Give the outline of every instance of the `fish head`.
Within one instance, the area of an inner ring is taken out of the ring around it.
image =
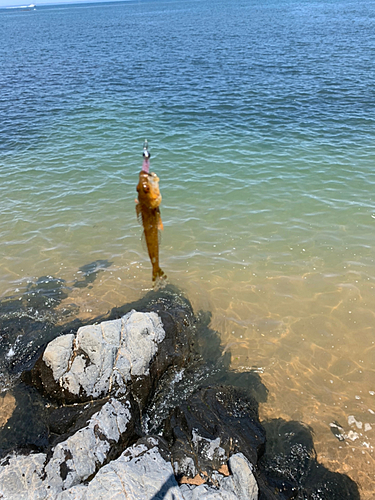
[[[137,185],[138,196],[139,202],[149,208],[155,208],[159,207],[162,199],[159,188],[159,180],[158,176],[154,173],[148,173],[141,171],[140,173],[138,187]]]

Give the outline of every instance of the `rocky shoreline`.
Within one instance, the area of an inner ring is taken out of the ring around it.
[[[33,367],[22,374],[23,389],[30,399],[30,419],[38,430],[25,444],[3,448],[0,466],[0,499],[66,499],[196,500],[250,500],[303,499],[356,500],[360,498],[357,485],[347,476],[329,471],[317,461],[310,428],[298,422],[289,422],[279,419],[268,422],[259,422],[258,405],[267,398],[267,390],[255,372],[238,373],[228,370],[230,353],[223,355],[218,334],[209,328],[210,315],[201,312],[195,315],[188,300],[174,287],[168,286],[162,290],[150,292],[138,302],[114,309],[108,316],[91,325],[84,325],[57,336],[44,348]]]

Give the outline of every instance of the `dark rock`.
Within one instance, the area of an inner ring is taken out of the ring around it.
[[[97,260],[91,263],[87,264],[80,267],[77,274],[80,274],[84,279],[74,281],[73,287],[80,288],[84,288],[88,286],[96,280],[98,273],[111,266],[112,262],[105,260]]]
[[[66,319],[66,315],[71,313],[73,305],[56,310],[62,300],[67,297],[68,289],[65,284],[64,280],[50,276],[39,277],[34,283],[29,283],[24,294],[6,297],[0,301],[0,372],[11,374],[16,374],[29,369],[34,365],[41,352],[41,348],[48,342],[57,336],[75,326],[77,321],[61,326],[56,326],[60,320]]]
[[[68,297],[65,282],[66,281],[59,278],[55,278],[51,276],[42,276],[34,283],[28,285],[27,290],[22,299],[26,307],[30,308],[34,312],[40,313],[47,309],[54,309],[60,304],[62,300]]]
[[[331,432],[339,441],[343,441],[345,440],[345,436],[343,427],[338,423],[334,421],[329,424]]]
[[[16,406],[12,414],[7,422],[0,430],[0,457],[12,450],[16,450],[23,453],[42,450],[48,446],[49,427],[48,424],[48,415],[45,406],[45,402],[35,389],[29,387],[24,384],[20,384],[12,389],[11,393],[15,399]]]
[[[243,390],[230,387],[202,388],[186,401],[173,410],[169,419],[167,419],[164,434],[169,444],[176,477],[181,481],[183,477],[192,478],[198,474],[203,476],[210,477],[213,470],[219,470],[228,460],[231,455],[241,451],[251,463],[256,464],[265,446],[265,433],[259,421],[257,401]]]
[[[263,423],[267,437],[266,451],[259,463],[259,467],[267,476],[269,484],[293,484],[295,491],[299,491],[295,498],[301,500],[360,500],[357,484],[346,475],[332,472],[318,463],[312,437],[312,429],[302,423],[293,421],[285,421],[281,419],[276,419]]]

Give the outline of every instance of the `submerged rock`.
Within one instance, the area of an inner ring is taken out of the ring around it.
[[[44,447],[48,446],[49,429],[48,422],[48,414],[46,410],[44,400],[36,390],[32,389],[21,383],[13,388],[11,393],[8,392],[6,398],[8,410],[12,409],[12,413],[6,422],[0,428],[0,458],[10,450],[16,449],[26,451],[33,450],[41,451]],[[12,396],[13,400],[9,398]]]
[[[107,260],[100,259],[93,262],[84,265],[80,267],[77,273],[83,279],[77,280],[73,283],[73,287],[80,288],[84,288],[88,286],[93,283],[97,279],[98,273],[110,267],[113,263]]]
[[[305,500],[360,500],[357,484],[346,475],[332,472],[317,461],[316,452],[314,448],[312,429],[303,423],[294,421],[286,421],[282,419],[275,419],[268,422],[263,423],[267,436],[267,444],[265,452],[258,464],[260,470],[266,473],[270,480],[288,482],[293,485],[294,489],[297,493],[296,498]]]

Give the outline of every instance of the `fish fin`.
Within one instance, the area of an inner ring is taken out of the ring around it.
[[[160,284],[158,283],[160,282],[158,281],[167,279],[167,277],[162,269],[159,267],[153,275],[152,280],[154,282],[156,282],[156,284]]]
[[[136,212],[137,218],[139,223],[142,224],[142,219],[141,206],[137,200],[137,203],[135,207],[136,208]]]
[[[158,229],[160,231],[164,230],[163,229],[163,223],[161,217],[161,215],[159,207],[156,209],[157,213]],[[160,237],[160,232],[159,234],[159,239]]]

